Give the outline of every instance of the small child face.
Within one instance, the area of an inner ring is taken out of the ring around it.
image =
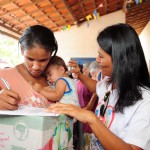
[[[46,73],[47,80],[52,84],[56,82],[58,78],[62,77],[62,72],[60,68],[60,66],[55,65],[51,65],[46,69],[45,73]]]

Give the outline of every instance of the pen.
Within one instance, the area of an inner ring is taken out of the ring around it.
[[[1,79],[4,84],[8,90],[11,90],[10,86],[6,79],[5,80],[2,76]]]

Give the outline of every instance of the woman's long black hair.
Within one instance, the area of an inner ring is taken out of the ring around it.
[[[115,106],[115,111],[123,112],[123,110],[126,106],[130,106],[134,104],[140,99],[142,99],[142,92],[140,87],[146,88],[150,88],[150,80],[147,66],[142,47],[138,36],[134,29],[130,26],[126,24],[115,24],[117,25],[113,25],[106,28],[98,35],[97,40],[100,47],[107,53],[111,56],[113,65],[112,74],[110,79],[110,83],[115,83],[117,86],[119,97],[117,102]]]
[[[36,46],[40,46],[51,53],[51,54],[54,53],[53,56],[55,56],[57,52],[58,48],[58,45],[53,33],[50,29],[44,26],[38,25],[33,25],[35,26],[31,26],[24,31],[21,38],[20,38],[19,42],[21,46],[22,49],[25,50],[30,49]]]

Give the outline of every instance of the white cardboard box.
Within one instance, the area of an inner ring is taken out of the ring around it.
[[[65,150],[72,150],[73,148],[72,143],[73,145],[73,123],[72,119],[64,115],[54,116],[29,116],[13,115],[9,115],[1,114],[0,117],[0,150]]]

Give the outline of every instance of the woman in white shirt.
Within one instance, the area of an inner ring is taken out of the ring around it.
[[[96,92],[99,98],[99,101],[96,109],[95,114],[90,111],[79,108],[72,105],[66,105],[59,103],[49,108],[49,111],[66,114],[76,118],[81,122],[88,123],[91,128],[93,132],[93,140],[91,143],[91,150],[100,150],[104,149],[111,150],[150,150],[150,84],[150,80],[148,70],[145,59],[142,47],[138,36],[134,29],[130,26],[126,24],[117,24],[108,27],[99,33],[97,39],[99,46],[97,61],[100,63],[103,76],[105,76],[102,81],[97,82],[87,77],[80,73],[76,62],[70,61],[69,65],[74,66],[74,70],[71,71],[78,74],[78,78],[88,87],[90,91]]]

